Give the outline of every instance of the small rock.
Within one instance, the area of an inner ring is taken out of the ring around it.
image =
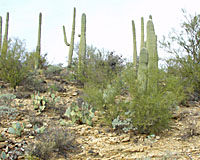
[[[29,136],[30,139],[34,139],[34,136]]]
[[[31,124],[27,124],[26,127],[28,128],[32,128],[34,126]]]

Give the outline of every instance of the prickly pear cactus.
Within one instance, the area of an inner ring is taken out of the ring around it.
[[[138,87],[138,91],[141,93],[145,93],[147,90],[148,74],[148,51],[147,49],[143,47],[140,52],[139,62],[138,73],[138,83],[141,85]]]

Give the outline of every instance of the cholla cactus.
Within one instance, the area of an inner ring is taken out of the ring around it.
[[[72,66],[71,65],[73,53],[74,48],[74,44],[75,30],[75,22],[76,12],[76,8],[74,8],[73,15],[72,31],[71,34],[71,40],[70,45],[67,41],[67,38],[65,30],[65,26],[63,26],[64,41],[67,46],[69,46],[68,61],[68,67]]]
[[[41,32],[42,18],[42,13],[40,13],[39,16],[39,21],[38,36],[38,40],[36,50],[36,55],[35,59],[36,57],[35,65],[35,69],[38,69],[39,68],[39,64],[41,56]]]
[[[7,52],[8,44],[8,34],[9,20],[9,12],[7,12],[6,18],[5,33],[4,34],[3,43],[1,51],[1,55],[4,55],[5,56]]]

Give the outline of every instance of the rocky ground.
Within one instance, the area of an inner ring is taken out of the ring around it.
[[[55,92],[56,96],[60,96],[60,99],[55,106],[47,109],[44,112],[40,113],[36,110],[33,107],[31,96],[34,92],[30,91],[25,91],[23,87],[18,87],[16,93],[14,91],[1,81],[1,94],[12,93],[17,96],[11,104],[11,108],[17,109],[10,114],[5,114],[1,113],[0,122],[0,151],[4,151],[7,155],[9,159],[27,159],[26,153],[27,147],[29,147],[31,143],[35,143],[39,141],[40,134],[37,134],[34,129],[34,123],[38,123],[46,128],[51,127],[55,128],[60,126],[69,130],[68,140],[72,138],[71,143],[73,143],[72,147],[67,150],[66,154],[59,154],[56,150],[48,159],[93,160],[120,160],[149,159],[166,159],[195,160],[200,159],[200,102],[190,102],[188,106],[179,106],[177,111],[174,114],[172,127],[159,135],[138,135],[133,132],[123,133],[119,133],[108,127],[99,125],[94,125],[93,127],[86,125],[72,125],[63,115],[67,107],[78,98],[81,91],[81,88],[74,83],[70,83],[56,79],[56,78],[50,80],[43,77],[41,88],[49,86],[51,84],[56,84],[60,86],[60,90]],[[8,132],[8,128],[11,127],[13,122],[20,122],[20,124],[25,123],[26,125],[20,137]],[[49,96],[49,92],[45,92],[40,95]]]

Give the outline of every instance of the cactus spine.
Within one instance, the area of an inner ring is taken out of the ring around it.
[[[138,91],[141,93],[143,93],[147,91],[147,87],[148,73],[148,50],[144,47],[143,47],[140,52],[139,62],[138,73],[138,81],[140,85],[138,88]]]
[[[144,18],[142,16],[141,21],[141,38],[140,51],[144,46],[145,48],[144,35]]]
[[[63,26],[64,41],[67,46],[71,46],[69,47],[68,60],[68,67],[70,67],[71,66],[73,53],[74,48],[74,44],[75,30],[75,22],[76,12],[76,8],[74,8],[73,15],[72,31],[71,34],[71,40],[70,45],[67,41],[67,38],[65,30],[65,26]]]
[[[8,34],[9,20],[9,12],[7,12],[6,18],[5,33],[4,34],[3,43],[1,51],[1,55],[4,55],[5,56],[7,52],[8,44]]]
[[[41,32],[42,18],[42,13],[40,13],[39,16],[39,21],[38,34],[38,38],[36,50],[36,58],[35,65],[35,69],[39,69],[40,66],[39,66],[41,55]]]
[[[137,53],[136,40],[136,35],[135,24],[133,20],[132,21],[132,25],[133,39],[133,65],[135,73],[137,69]]]
[[[80,75],[82,72],[83,67],[85,58],[86,58],[86,14],[84,13],[82,14],[81,25],[81,34],[79,48],[79,53],[78,60],[79,58],[78,67],[78,71]]]

